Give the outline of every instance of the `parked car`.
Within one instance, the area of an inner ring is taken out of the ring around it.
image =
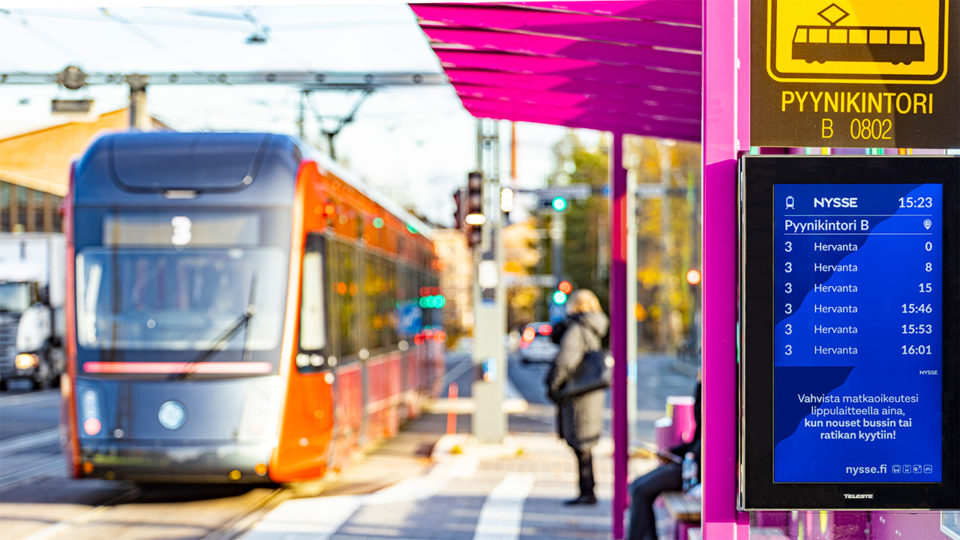
[[[533,322],[525,326],[521,335],[519,349],[521,361],[525,363],[548,363],[553,361],[560,347],[551,341],[550,336],[553,330],[553,326],[547,322]]]

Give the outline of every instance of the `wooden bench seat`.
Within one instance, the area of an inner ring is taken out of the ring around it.
[[[668,513],[675,523],[674,536],[675,540],[686,540],[690,529],[699,527],[701,519],[701,499],[681,492],[665,492],[661,496]]]
[[[783,531],[777,528],[760,528],[750,527],[750,536],[751,540],[789,540],[789,537],[784,534]],[[703,540],[702,529],[698,527],[688,529],[686,540]]]
[[[688,522],[700,522],[701,518],[701,498],[691,496],[681,492],[665,492],[662,495],[666,508],[670,515],[674,520]]]

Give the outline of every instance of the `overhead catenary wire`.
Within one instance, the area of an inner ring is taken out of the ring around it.
[[[107,8],[99,8],[101,15],[110,19],[120,24],[140,39],[187,66],[191,66],[192,62],[173,51],[161,42],[153,38],[146,32],[136,24],[129,20],[108,10]],[[263,107],[270,107],[273,105],[262,98],[251,96],[250,94],[226,81],[224,85],[229,87],[240,94],[245,100],[255,105]],[[195,73],[201,73],[201,71],[193,66],[188,68]]]
[[[19,10],[19,20],[14,21],[15,17],[13,11],[5,9],[0,10],[0,15],[6,15],[6,20],[12,24],[16,23],[30,32],[49,45],[55,48],[70,58],[72,63],[84,63],[84,58],[73,49],[67,46],[43,32],[30,23],[24,10]]]

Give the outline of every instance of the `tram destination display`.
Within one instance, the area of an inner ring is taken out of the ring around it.
[[[745,509],[862,508],[943,509],[958,506],[957,457],[957,345],[958,158],[943,157],[749,157],[741,161],[741,414],[741,504]]]

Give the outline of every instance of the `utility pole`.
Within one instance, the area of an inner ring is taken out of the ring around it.
[[[477,119],[477,169],[483,173],[483,203],[485,218],[482,243],[475,250],[474,316],[474,342],[472,358],[475,369],[472,393],[476,405],[472,423],[473,434],[479,442],[496,444],[502,442],[507,422],[503,407],[507,376],[506,347],[504,337],[506,333],[506,296],[503,281],[502,213],[500,203],[499,168],[500,164],[499,125],[497,121],[489,119]]]
[[[129,125],[131,130],[146,130],[150,129],[150,118],[146,108],[147,96],[146,92],[149,79],[148,75],[136,74],[125,75],[125,81],[129,87],[130,102],[129,113]]]
[[[552,266],[554,279],[554,283],[558,284],[564,279],[563,270],[563,247],[565,232],[565,221],[563,215],[565,208],[561,210],[554,207],[551,211],[552,212],[549,233],[551,239],[552,259]],[[548,317],[551,322],[561,319],[565,316],[565,303],[559,304],[552,300],[548,294]]]

